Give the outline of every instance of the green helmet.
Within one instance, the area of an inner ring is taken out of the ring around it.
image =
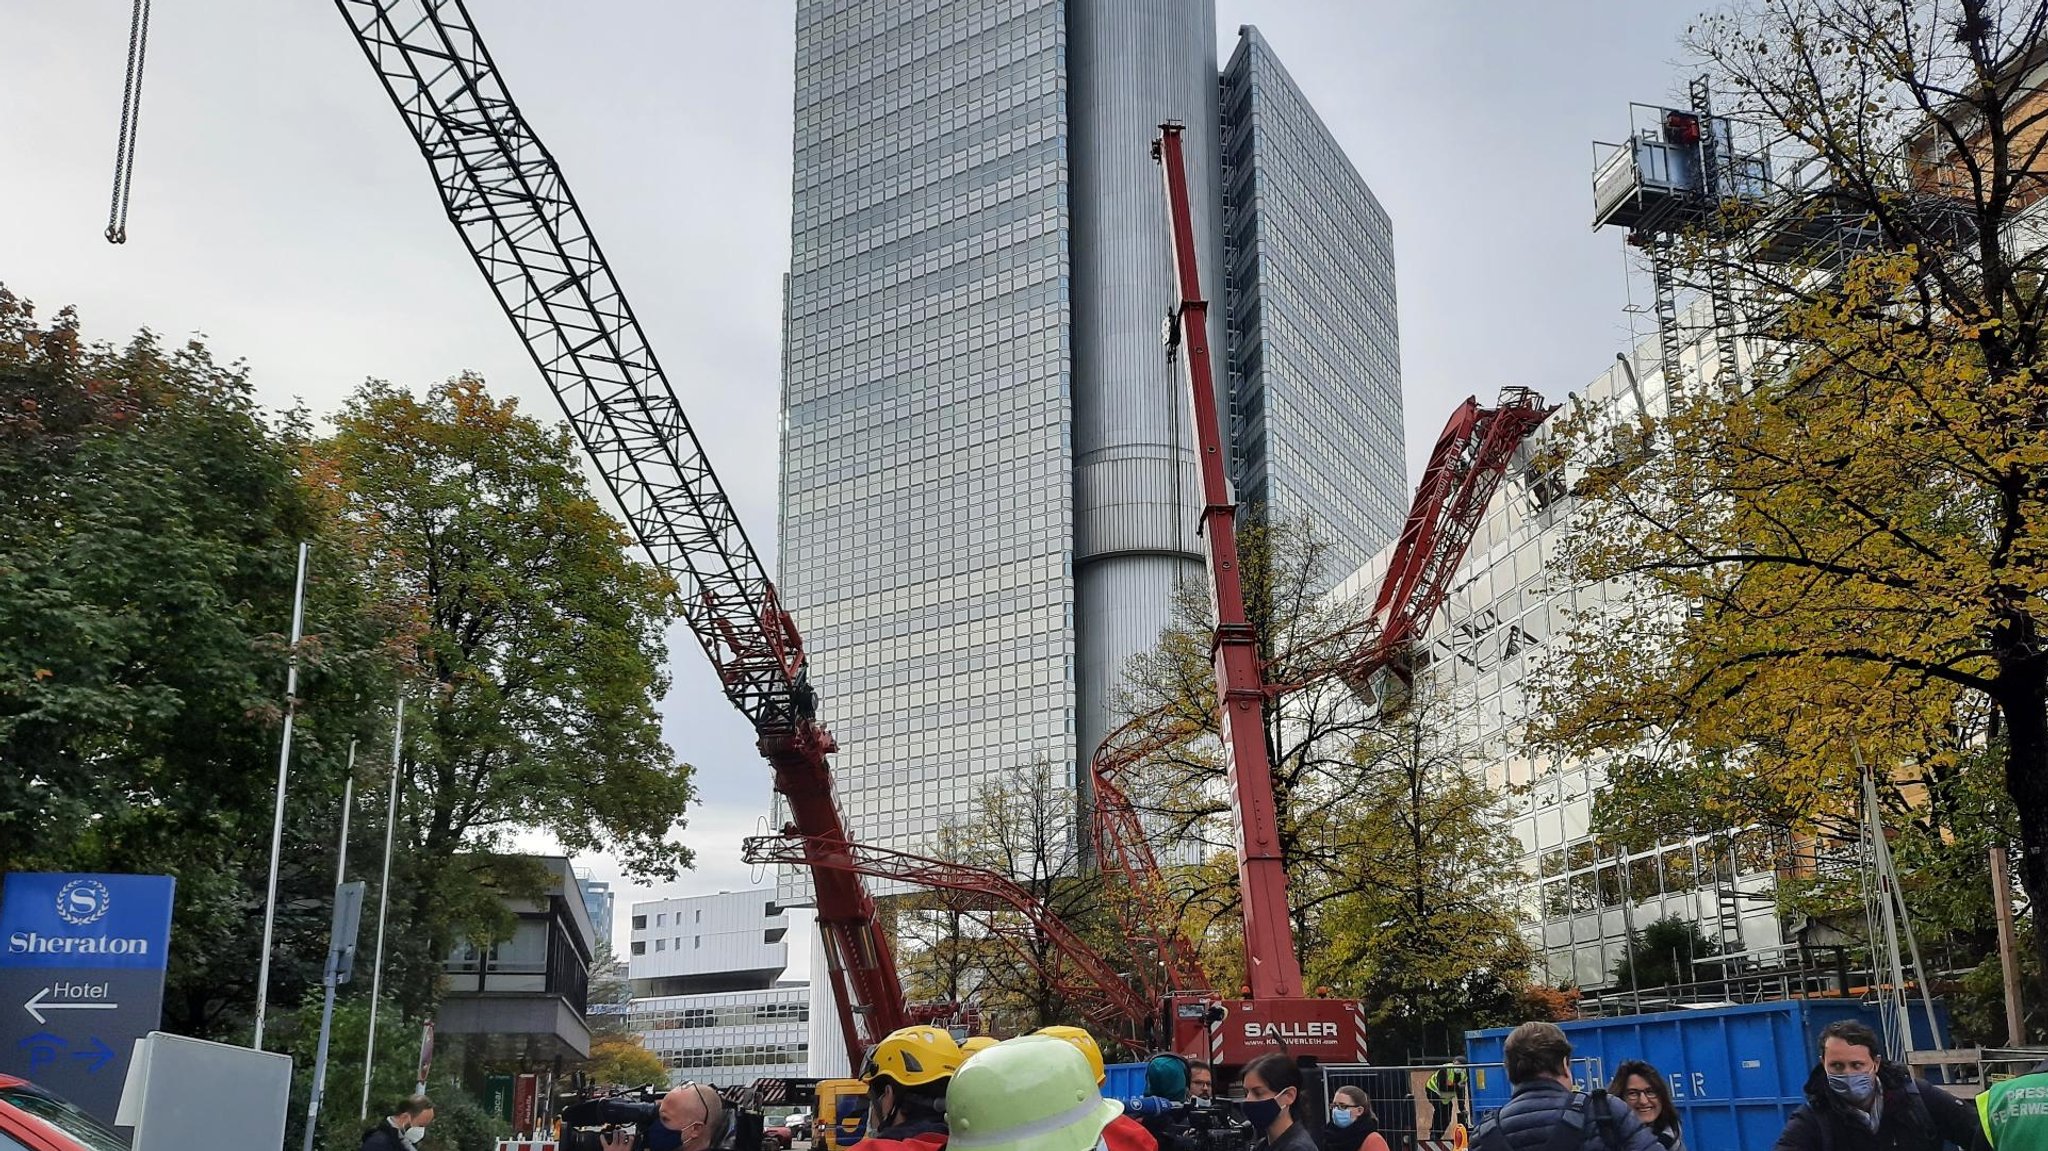
[[[949,1151],[1092,1151],[1105,1127],[1123,1111],[1120,1103],[1100,1097],[1093,1071],[1080,1051],[1060,1039],[1034,1034],[1003,1042],[976,1054],[954,1076],[948,1096]]]

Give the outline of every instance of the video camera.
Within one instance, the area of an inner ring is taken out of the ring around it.
[[[1248,1151],[1257,1138],[1257,1131],[1244,1116],[1237,1102],[1229,1099],[1197,1100],[1174,1100],[1158,1096],[1135,1096],[1121,1099],[1126,1115],[1139,1120],[1159,1143],[1162,1151]]]
[[[561,1117],[563,1126],[559,1144],[561,1151],[603,1151],[603,1139],[607,1135],[623,1128],[632,1128],[635,1133],[635,1149],[647,1147],[649,1134],[659,1123],[659,1097],[650,1099],[644,1092],[609,1096],[577,1102],[563,1109]]]

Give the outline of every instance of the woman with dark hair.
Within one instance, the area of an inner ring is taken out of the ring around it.
[[[1622,1100],[1636,1117],[1657,1139],[1667,1151],[1685,1151],[1679,1116],[1674,1106],[1666,1079],[1655,1067],[1642,1060],[1629,1060],[1620,1065],[1609,1088],[1609,1094]]]
[[[1244,1091],[1242,1111],[1258,1134],[1253,1151],[1319,1151],[1315,1139],[1301,1119],[1303,1113],[1304,1079],[1298,1064],[1286,1054],[1272,1053],[1258,1057],[1247,1065],[1240,1076]]]
[[[1333,1094],[1329,1125],[1323,1132],[1322,1151],[1389,1151],[1387,1141],[1380,1132],[1378,1118],[1364,1089],[1354,1084],[1336,1088]]]

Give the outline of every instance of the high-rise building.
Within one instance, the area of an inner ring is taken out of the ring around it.
[[[598,880],[589,869],[578,869],[575,874],[588,913],[594,927],[594,940],[597,945],[606,946],[611,944],[614,925],[614,896],[608,881]]]
[[[1408,507],[1391,219],[1256,27],[1244,26],[1224,75],[1222,115],[1232,438],[1238,499],[1278,520],[1313,515],[1332,544],[1332,581],[1362,564],[1399,532]]]
[[[1386,216],[1261,41],[1228,86],[1218,70],[1213,0],[798,0],[792,265],[787,284],[779,587],[806,637],[823,720],[839,740],[834,780],[851,833],[861,841],[917,851],[946,823],[967,818],[984,786],[1040,761],[1063,765],[1080,789],[1087,757],[1115,722],[1113,702],[1128,661],[1156,645],[1179,581],[1202,577],[1192,433],[1183,380],[1159,344],[1174,281],[1158,171],[1148,149],[1162,120],[1183,122],[1197,245],[1212,309],[1212,342],[1238,364],[1265,417],[1237,422],[1243,477],[1283,509],[1318,507],[1324,490],[1369,509],[1334,525],[1349,557],[1367,555],[1398,529],[1401,427]],[[1222,94],[1237,87],[1242,187],[1228,234],[1257,249],[1232,280],[1226,277]],[[1237,356],[1224,293],[1243,299],[1256,349]],[[1360,264],[1330,277],[1310,253],[1318,247]],[[1382,515],[1383,463],[1392,468],[1395,514]],[[802,899],[802,876],[783,877],[784,899]],[[1228,404],[1234,373],[1218,373],[1219,402]],[[813,1051],[841,1048],[820,1030]]]

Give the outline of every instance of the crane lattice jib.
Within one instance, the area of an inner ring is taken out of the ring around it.
[[[831,853],[827,866],[878,879],[970,896],[963,908],[1024,963],[1034,969],[1085,1020],[1105,1028],[1137,1051],[1157,1046],[1160,1037],[1152,1033],[1154,1000],[1129,985],[1125,977],[1035,894],[1008,876],[989,869],[860,843],[845,853]],[[743,859],[751,865],[796,864],[818,858],[818,848],[799,833],[786,830],[782,835],[750,836],[743,841]]]
[[[797,704],[805,669],[802,642],[779,604],[772,583],[553,158],[519,111],[459,0],[336,0],[431,168],[445,208],[639,540],[657,566],[681,582],[685,619],[714,664],[732,701],[757,725]]]
[[[446,211],[652,563],[679,582],[684,619],[714,665],[726,694],[753,725],[808,849],[796,862],[810,863],[828,955],[828,973],[852,1063],[859,1064],[865,1045],[909,1021],[888,941],[857,875],[825,864],[851,851],[832,791],[828,754],[835,746],[815,718],[803,644],[554,159],[521,114],[460,0],[335,0],[427,161]]]

